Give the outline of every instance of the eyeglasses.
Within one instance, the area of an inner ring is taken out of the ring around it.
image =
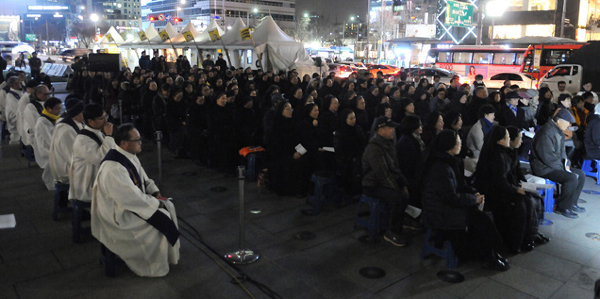
[[[132,142],[140,143],[142,142],[142,138],[141,137],[138,139],[131,140],[127,140],[125,141]]]

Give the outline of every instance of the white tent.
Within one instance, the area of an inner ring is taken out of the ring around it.
[[[194,37],[194,41],[186,42],[184,36],[169,23],[164,27],[171,40],[162,41],[156,29],[150,24],[145,32],[150,41],[140,41],[138,36],[125,43],[113,27],[106,33],[114,32],[113,37],[115,41],[124,52],[129,49],[142,49],[146,48],[161,49],[177,48],[185,50],[184,55],[192,56],[201,55],[205,51],[214,55],[220,49],[226,48],[231,56],[231,64],[236,67],[258,67],[257,60],[261,55],[263,67],[278,70],[286,70],[296,69],[300,74],[316,72],[314,63],[301,43],[297,42],[280,29],[271,16],[266,16],[256,28],[252,34],[253,40],[243,40],[239,31],[246,27],[242,19],[238,18],[229,31],[225,32],[213,19],[204,31],[199,32],[190,21],[181,31],[190,31]],[[221,37],[221,41],[212,41],[208,33],[216,29]],[[97,44],[107,44],[104,40]],[[195,61],[192,57],[188,57],[191,61]],[[199,51],[195,48],[197,44]]]
[[[119,32],[112,26],[111,26],[107,32],[105,34],[99,43],[102,44],[115,44],[119,45],[124,43],[125,42]],[[109,41],[106,37],[109,33],[114,41],[114,42]]]
[[[175,37],[171,37],[172,42],[175,44],[186,42],[185,38],[182,33],[188,31],[190,31],[192,35],[194,38],[199,35],[199,33],[194,26],[192,22],[188,22],[188,23]]]

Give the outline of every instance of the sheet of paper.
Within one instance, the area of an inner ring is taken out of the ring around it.
[[[523,135],[530,138],[534,138],[535,137],[535,133],[529,131],[525,131],[524,129],[523,134]]]
[[[295,148],[296,152],[300,153],[302,155],[306,153],[308,151],[302,146],[303,145],[299,143]]]
[[[334,147],[323,147],[323,150],[326,151],[334,153],[335,151]]]
[[[6,214],[4,215],[0,215],[0,229],[13,228],[16,226],[16,220],[14,214]]]
[[[411,217],[416,218],[421,214],[422,210],[419,208],[410,205],[409,204],[405,210],[405,212],[411,216]]]
[[[466,177],[470,177],[474,174],[470,171],[465,169],[464,172],[464,176]]]
[[[549,184],[540,184],[525,182],[521,182],[521,186],[525,191],[532,192],[537,192],[538,189],[549,189],[553,187],[553,185]]]

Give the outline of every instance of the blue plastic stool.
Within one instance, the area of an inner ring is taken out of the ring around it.
[[[308,202],[313,206],[313,210],[310,214],[314,215],[318,215],[321,211],[326,199],[329,197],[336,201],[338,200],[337,195],[337,184],[335,178],[335,174],[326,172],[315,172],[311,177],[311,182],[313,182],[314,186],[313,192],[308,194],[307,197]]]
[[[584,159],[581,169],[585,174],[587,176],[588,176],[592,177],[596,179],[596,184],[600,186],[600,160],[593,160],[594,161],[596,169],[595,173],[594,171],[593,173],[592,160],[585,160]]]
[[[552,181],[548,179],[546,179],[546,184],[554,185],[552,186],[554,187],[547,189],[545,189],[544,194],[545,192],[544,201],[544,212],[548,212],[551,213],[553,212],[554,202],[554,190],[556,186],[556,184]]]
[[[432,238],[432,229],[428,228],[425,238],[425,242],[421,254],[421,258],[423,259],[432,254],[445,259],[447,264],[447,268],[452,269],[457,268],[458,264],[458,259],[456,256],[451,244],[448,240],[444,240],[442,248],[437,248],[434,241],[432,245],[431,236]]]
[[[367,228],[368,232],[368,236],[370,240],[378,240],[380,236],[381,231],[387,227],[387,223],[386,218],[387,214],[385,211],[386,204],[381,200],[374,198],[368,196],[363,194],[360,198],[360,200],[357,207],[357,211],[355,221],[355,229],[357,224]],[[370,212],[367,218],[361,216],[361,207],[364,203],[369,206]]]
[[[73,242],[76,243],[81,243],[81,237],[84,233],[88,235],[91,234],[91,228],[83,228],[81,224],[82,224],[82,220],[85,209],[91,209],[91,203],[73,199],[72,201],[73,209],[73,220],[72,224]]]
[[[258,173],[262,168],[263,161],[265,160],[265,154],[264,150],[259,152],[254,152],[247,154],[245,158],[247,162],[245,176],[248,181],[256,181],[257,179]]]
[[[31,145],[25,146],[25,145],[21,143],[22,145],[22,149],[21,149],[23,156],[27,159],[28,165],[27,163],[27,167],[31,167],[31,162],[35,163],[35,159],[33,147]]]
[[[108,277],[115,277],[116,275],[116,269],[118,262],[119,264],[120,259],[117,255],[107,248],[105,245],[101,244],[101,250],[102,256],[100,259],[100,263],[104,265],[105,269],[105,275]]]
[[[55,184],[53,209],[52,218],[55,221],[59,220],[58,219],[59,213],[62,214],[71,213],[71,208],[65,207],[60,207],[59,203],[61,198],[61,193],[66,192],[68,197],[68,193],[70,185],[68,184],[64,184],[56,182]]]

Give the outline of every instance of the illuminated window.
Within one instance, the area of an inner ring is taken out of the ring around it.
[[[473,53],[467,52],[455,52],[453,56],[453,62],[456,63],[471,63]]]

